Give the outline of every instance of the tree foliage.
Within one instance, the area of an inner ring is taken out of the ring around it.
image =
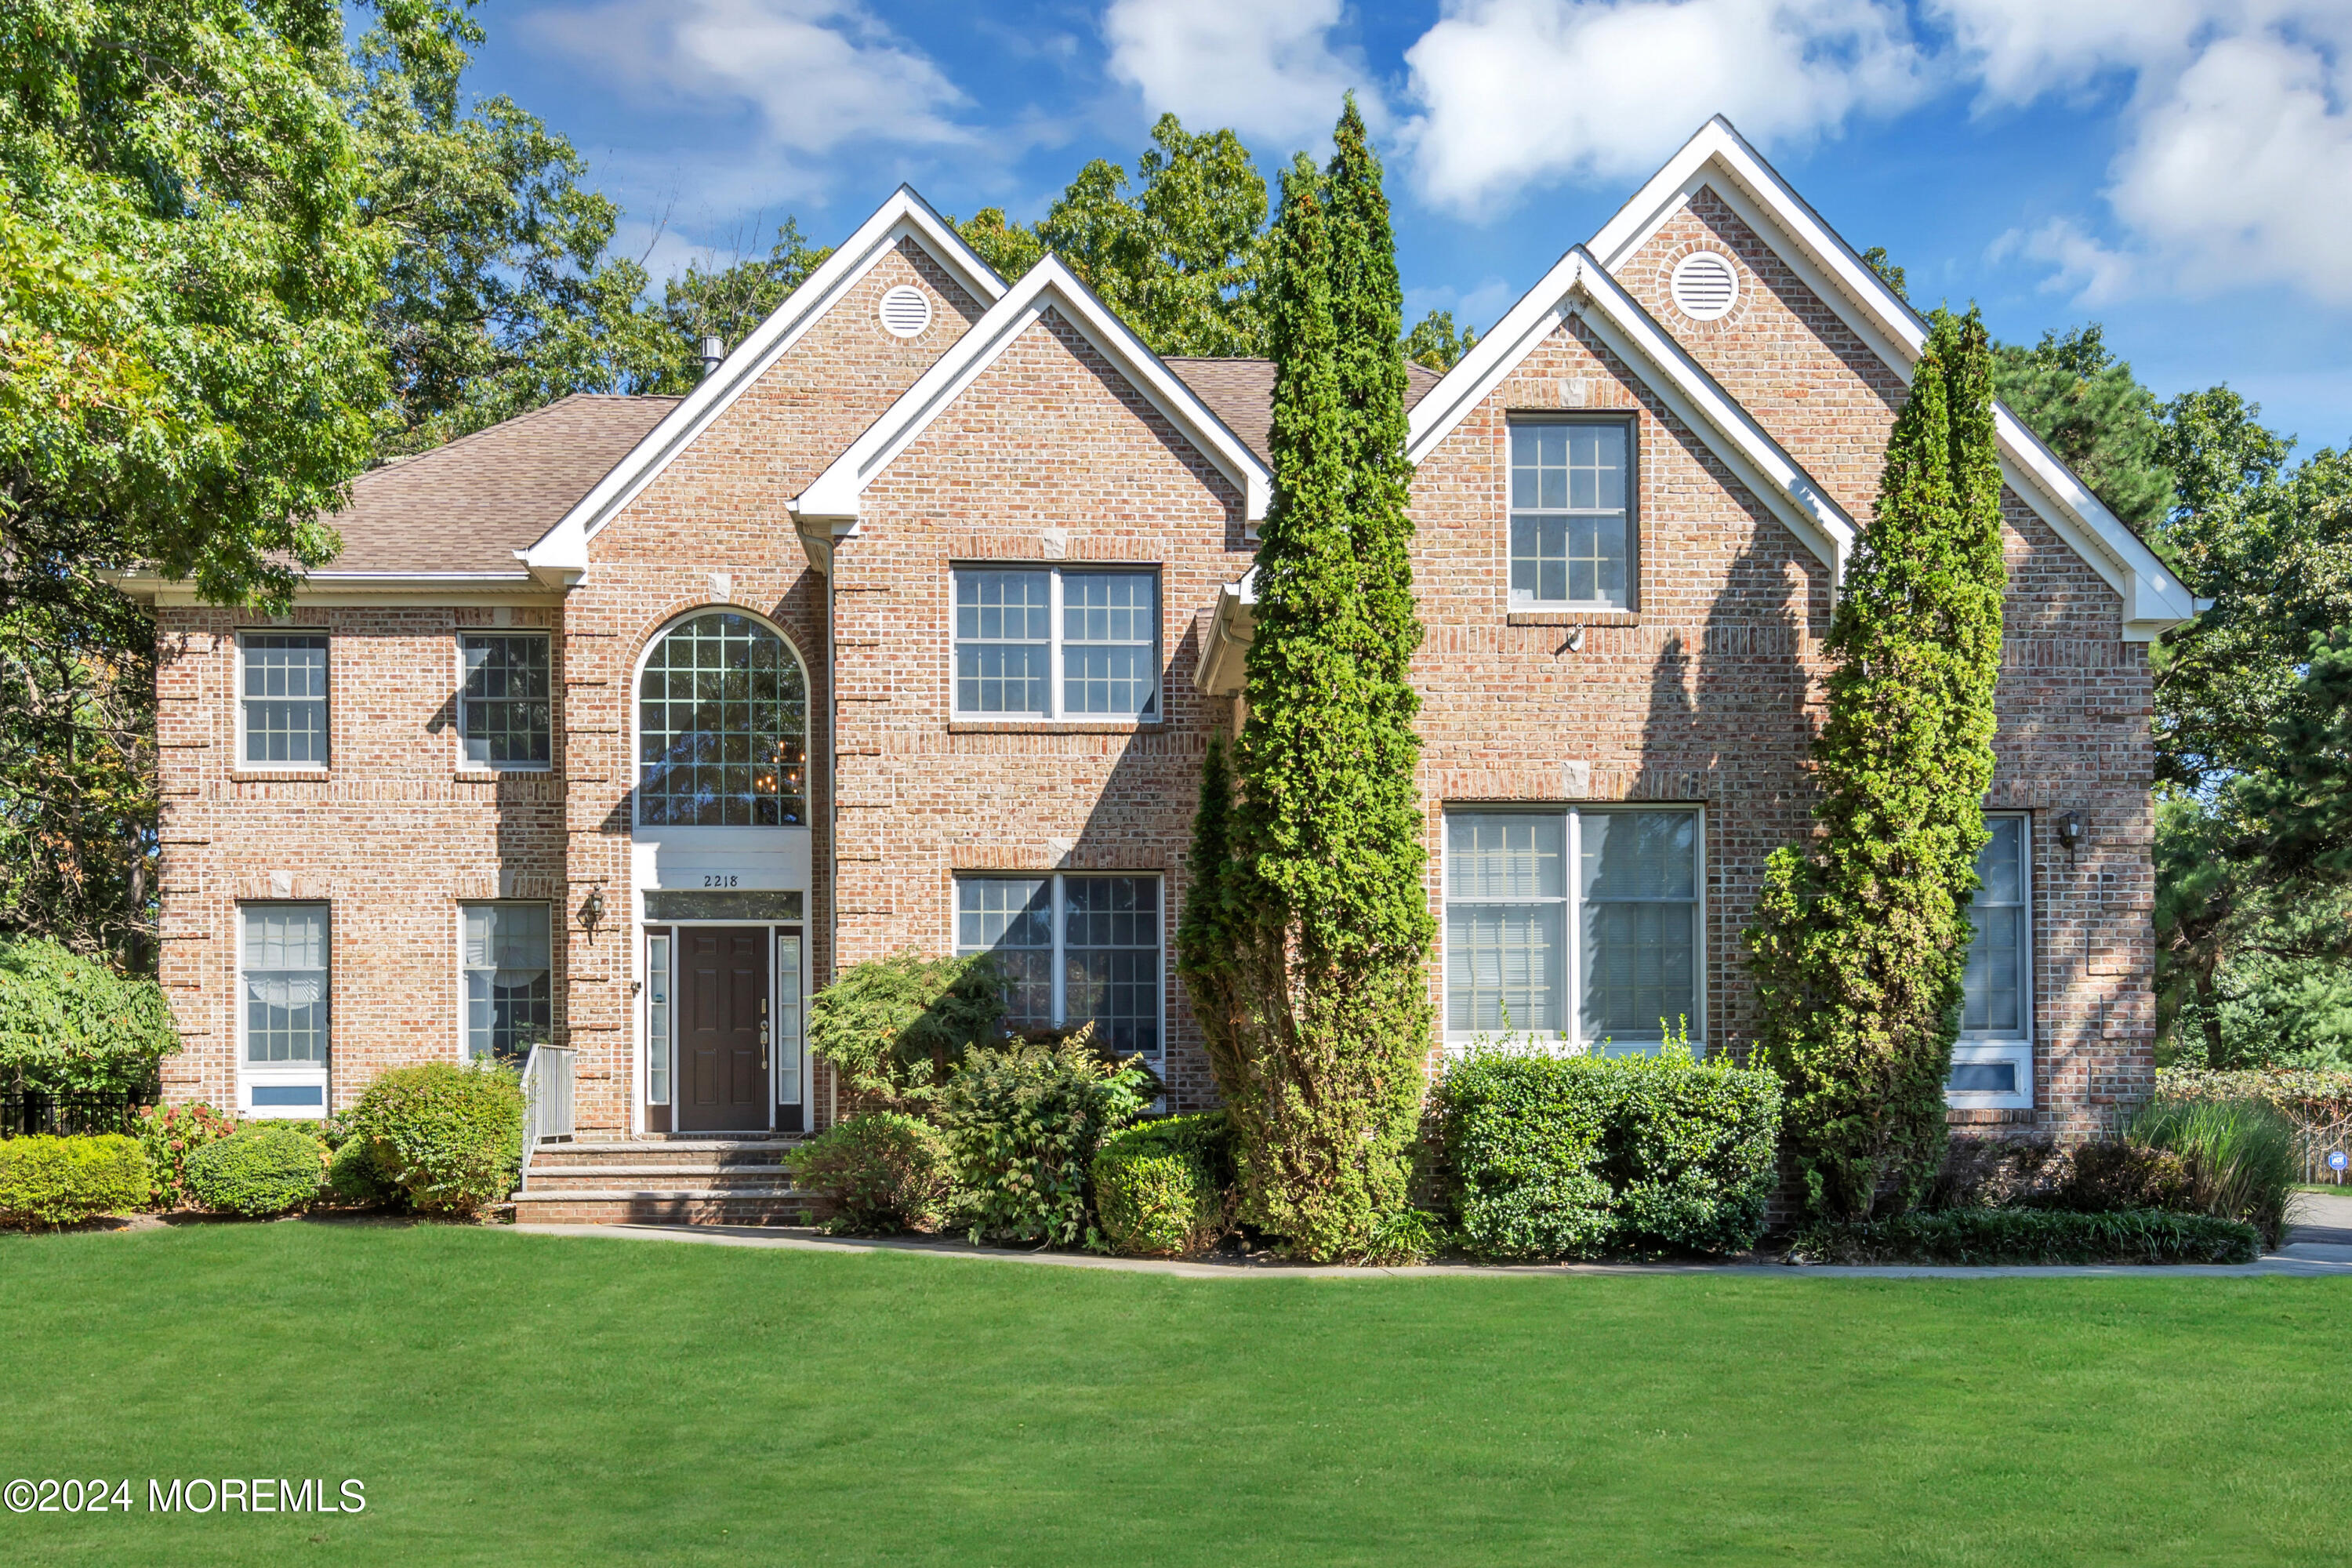
[[[2034,349],[2002,344],[1995,353],[1994,380],[1997,396],[2055,451],[2112,511],[2137,529],[2148,531],[2164,521],[2175,499],[2173,476],[2163,460],[2164,434],[2158,401],[2105,345],[2102,327],[2095,322],[2061,333],[2047,331]]]
[[[1990,782],[2005,582],[1989,342],[1975,311],[1961,319],[1940,312],[1891,436],[1878,502],[1849,563],[1830,637],[1829,716],[1813,749],[1821,794],[1811,841],[1771,855],[1748,942],[1764,1020],[1759,1047],[1788,1089],[1787,1139],[1817,1215],[1864,1219],[1890,1194],[1898,1207],[1916,1202],[1939,1164],[1944,1141],[1944,1092],[1969,930],[1965,910],[1977,884],[1973,861],[1985,838],[1980,806]]]
[[[976,1046],[993,1044],[1003,1036],[1003,978],[988,957],[929,957],[912,950],[846,966],[811,1000],[808,1037],[813,1052],[836,1068],[852,1091],[887,1109],[919,1104],[930,1099],[950,1068]]]
[[[1457,331],[1451,310],[1433,310],[1403,339],[1402,351],[1406,359],[1439,372],[1450,370],[1478,341],[1475,331],[1465,326]]]
[[[1208,795],[1196,832],[1194,887],[1209,893],[1180,937],[1180,960],[1202,1011],[1242,1147],[1246,1216],[1314,1258],[1379,1257],[1403,1212],[1429,1019],[1422,964],[1433,927],[1422,886],[1424,855],[1416,778],[1418,700],[1406,671],[1420,636],[1411,582],[1400,292],[1380,171],[1351,100],[1339,123],[1333,162],[1320,175],[1302,155],[1286,176],[1268,279],[1275,383],[1272,437],[1276,485],[1256,562],[1256,629],[1248,658],[1248,715],[1239,748],[1240,801]],[[1216,858],[1219,835],[1230,834],[1231,856]]]
[[[178,1050],[179,1041],[163,991],[152,979],[120,975],[106,963],[46,938],[0,939],[0,1094],[32,1089],[47,1093],[133,1093],[153,1088],[162,1058]]]

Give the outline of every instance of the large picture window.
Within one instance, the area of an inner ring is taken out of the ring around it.
[[[2031,818],[2022,814],[1988,814],[1984,822],[1990,836],[1976,862],[1980,884],[1968,913],[1975,931],[1964,969],[1961,1021],[1947,1089],[1948,1101],[1962,1108],[2027,1108],[2032,1104]]]
[[[1514,421],[1510,426],[1510,603],[1513,607],[1586,607],[1624,610],[1632,605],[1631,426],[1628,421],[1554,420]]]
[[[240,760],[247,764],[324,769],[329,760],[329,640],[326,633],[251,633],[241,637]]]
[[[1065,875],[1025,877],[974,876],[956,879],[958,953],[992,955],[1005,979],[1008,1028],[1074,1027],[1092,1021],[1097,1047],[1120,1053],[1160,1054],[1162,978],[1160,879],[1155,876]]]
[[[805,826],[805,773],[807,705],[805,679],[796,656],[776,633],[751,616],[730,611],[694,615],[664,635],[647,658],[640,681],[638,821],[647,826]]]
[[[465,988],[467,1051],[469,1058],[519,1060],[551,1038],[551,989],[550,911],[545,903],[472,903],[462,906],[462,967]]]
[[[464,670],[459,719],[466,764],[499,768],[546,768],[552,761],[550,638],[541,634],[462,634],[459,641]]]
[[[1446,1035],[1457,1043],[1509,1033],[1612,1050],[1641,1050],[1656,1045],[1664,1029],[1686,1029],[1695,1044],[1704,1039],[1700,816],[1695,809],[1612,808],[1568,810],[1458,810],[1446,813],[1445,916]]]
[[[962,718],[1156,719],[1159,715],[1158,602],[1156,573],[1092,569],[972,567],[955,570],[954,713]]]
[[[324,903],[269,903],[241,906],[239,957],[243,995],[246,1059],[250,1065],[324,1064],[328,1058],[330,1017],[329,909]]]

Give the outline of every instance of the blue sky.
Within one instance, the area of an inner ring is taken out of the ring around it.
[[[1233,124],[1270,172],[1296,147],[1322,147],[1343,90],[1360,92],[1387,160],[1410,315],[1446,306],[1485,328],[1569,246],[1586,238],[1709,113],[1725,112],[1857,248],[1884,244],[1906,268],[1916,303],[1980,301],[1998,336],[2015,341],[2092,319],[2160,395],[2225,380],[2263,403],[2267,421],[2312,447],[2352,440],[2352,0],[1431,0],[1421,5],[1251,0],[486,0],[475,90],[507,93],[572,138],[628,216],[621,240],[661,274],[698,255],[759,252],[787,213],[820,243],[840,238],[902,178],[959,216],[991,204],[1034,220],[1087,159],[1134,160],[1163,110],[1197,130]]]

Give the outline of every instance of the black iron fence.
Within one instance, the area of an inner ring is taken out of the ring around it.
[[[0,1095],[0,1139],[31,1135],[82,1136],[134,1132],[140,1114],[157,1101],[153,1094],[112,1093],[48,1093],[29,1090]]]

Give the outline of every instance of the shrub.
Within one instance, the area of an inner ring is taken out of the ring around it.
[[[1092,1049],[1087,1029],[1068,1040],[1052,1043],[1019,1042],[970,1050],[939,1097],[939,1118],[948,1147],[958,1220],[973,1239],[1073,1245],[1084,1236],[1087,1217],[1087,1179],[1101,1140],[1139,1113],[1157,1086],[1139,1058],[1114,1064]]]
[[[2292,1121],[2300,1135],[2305,1173],[2315,1177],[2327,1151],[2345,1147],[2352,1130],[2352,1071],[2285,1069],[2221,1071],[2167,1069],[2158,1073],[2157,1098],[2165,1100],[2262,1100]]]
[[[0,939],[0,1088],[30,1088],[54,1093],[131,1093],[154,1083],[160,1058],[178,1048],[177,1037],[161,988],[152,979],[122,977],[100,960],[84,957],[48,939]]]
[[[2294,1124],[2279,1110],[2262,1100],[2184,1100],[2167,1097],[2152,1100],[2135,1115],[2128,1131],[2132,1141],[2179,1154],[2189,1169],[2195,1206],[2210,1215],[2245,1221],[2257,1227],[2266,1244],[2276,1246],[2283,1229],[2289,1192],[2301,1173],[2300,1138]]]
[[[152,1107],[140,1119],[136,1134],[147,1158],[151,1184],[146,1207],[165,1209],[187,1206],[193,1201],[186,1184],[184,1168],[187,1158],[197,1150],[231,1135],[237,1129],[234,1117],[203,1101],[182,1105]]]
[[[525,1100],[516,1073],[492,1065],[465,1066],[443,1062],[386,1071],[371,1083],[347,1119],[354,1136],[366,1138],[385,1174],[422,1210],[468,1214],[506,1198],[512,1192],[520,1171]]]
[[[2193,1171],[2180,1153],[2126,1140],[2086,1143],[2072,1150],[2065,1176],[2047,1201],[2049,1205],[2083,1212],[2147,1209],[2199,1211]]]
[[[889,1109],[928,1102],[970,1047],[999,1040],[1003,1009],[1001,976],[988,957],[933,958],[909,951],[848,966],[811,1000],[808,1037],[813,1053],[837,1068],[853,1093]]]
[[[2026,1136],[1954,1136],[1948,1140],[1939,1170],[1931,1184],[1925,1206],[1932,1210],[2013,1206],[2052,1199],[2072,1169],[2068,1156],[2053,1139]]]
[[[327,1152],[313,1130],[301,1122],[278,1121],[247,1124],[227,1139],[208,1143],[187,1156],[184,1172],[191,1195],[206,1208],[257,1217],[299,1211],[318,1200],[322,1188]]]
[[[850,1118],[787,1154],[785,1162],[797,1184],[832,1197],[836,1210],[829,1228],[844,1234],[891,1234],[909,1230],[932,1231],[942,1224],[947,1190],[944,1146],[937,1131],[917,1118],[898,1112],[878,1111]]]
[[[1223,1111],[1146,1121],[1106,1138],[1093,1162],[1094,1204],[1101,1242],[1110,1250],[1131,1256],[1181,1256],[1207,1249],[1225,1227],[1233,1188],[1232,1130]]]
[[[1816,1225],[1795,1238],[1789,1256],[1792,1262],[1846,1264],[1939,1264],[1968,1265],[2246,1263],[2258,1257],[2261,1238],[2252,1225],[2206,1215],[2140,1210],[2092,1213],[2035,1208],[1981,1208],[1914,1213],[1866,1223]]]
[[[0,1219],[29,1228],[78,1223],[102,1215],[137,1211],[146,1204],[150,1188],[149,1164],[138,1141],[121,1134],[91,1137],[30,1136],[0,1142]]]
[[[1457,1189],[1462,1240],[1474,1254],[1500,1258],[1588,1258],[1612,1252],[1737,1252],[1752,1247],[1761,1232],[1775,1174],[1775,1134],[1780,1111],[1780,1082],[1772,1073],[1738,1068],[1721,1057],[1697,1060],[1681,1047],[1639,1057],[1560,1056],[1506,1046],[1476,1049],[1449,1070],[1439,1093],[1446,1156]]]
[[[372,1139],[348,1136],[333,1147],[326,1166],[325,1194],[328,1201],[344,1207],[375,1208],[404,1205],[406,1192],[383,1168]]]

